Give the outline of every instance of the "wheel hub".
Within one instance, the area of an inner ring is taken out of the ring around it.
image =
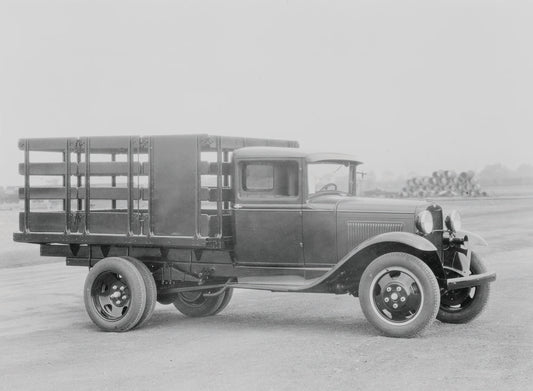
[[[391,311],[396,311],[402,309],[406,304],[408,294],[406,291],[405,287],[402,287],[401,284],[396,283],[392,283],[387,286],[383,295],[383,301],[386,307]]]
[[[388,269],[382,275],[377,277],[374,283],[373,292],[374,303],[378,312],[387,320],[400,323],[407,322],[415,316],[421,306],[422,298],[421,293],[415,280],[410,274],[403,271]]]
[[[98,312],[104,319],[111,321],[117,321],[124,317],[128,310],[130,303],[130,293],[128,285],[121,275],[109,272],[100,275],[95,281],[93,288],[93,299]]]
[[[123,307],[129,303],[129,291],[127,285],[120,281],[113,285],[111,289],[111,293],[109,294],[109,298],[112,304],[119,307]]]

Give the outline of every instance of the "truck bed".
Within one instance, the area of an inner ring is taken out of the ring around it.
[[[19,141],[19,148],[24,151],[24,163],[20,163],[19,170],[24,177],[24,187],[19,188],[19,197],[24,200],[24,211],[20,213],[19,224],[20,232],[14,233],[14,241],[38,243],[150,246],[185,248],[208,248],[223,249],[232,245],[231,203],[232,199],[231,178],[231,154],[233,150],[247,146],[266,146],[299,147],[296,141],[213,136],[201,135],[138,136],[24,139]]]

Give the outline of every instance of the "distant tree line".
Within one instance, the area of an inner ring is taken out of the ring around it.
[[[513,170],[499,163],[487,166],[477,174],[477,179],[481,185],[533,185],[533,165],[524,164]]]

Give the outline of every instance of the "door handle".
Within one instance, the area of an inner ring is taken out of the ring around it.
[[[240,204],[234,204],[233,207],[235,209],[241,209],[244,207]]]

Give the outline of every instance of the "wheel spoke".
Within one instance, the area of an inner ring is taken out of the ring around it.
[[[130,293],[126,282],[119,274],[108,272],[100,275],[95,282],[95,283],[92,293],[94,303],[99,314],[104,318],[108,320],[115,321],[121,319],[126,313],[129,307]]]
[[[109,295],[109,292],[105,292],[102,294],[98,295],[98,299],[102,307],[106,305],[113,305],[111,299]]]
[[[111,308],[110,315],[115,318],[119,318],[123,316],[123,314],[127,311],[127,307],[125,306],[121,307],[113,305],[111,305]]]

